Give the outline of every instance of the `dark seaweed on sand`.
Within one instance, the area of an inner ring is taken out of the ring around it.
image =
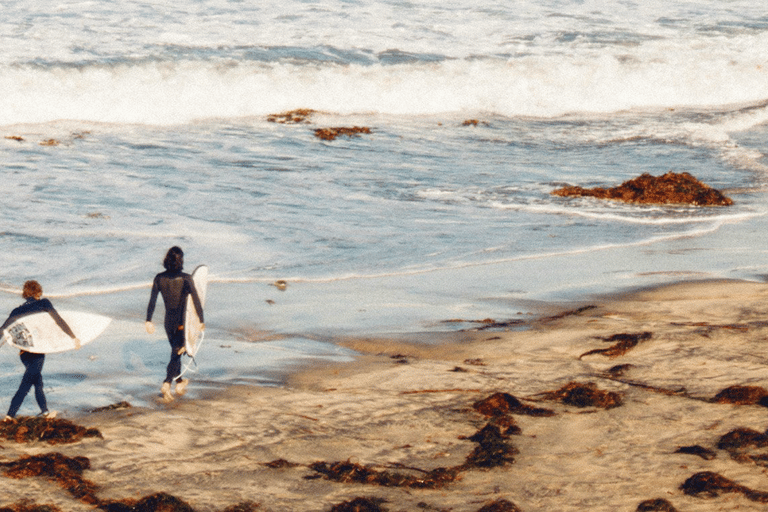
[[[762,403],[768,395],[768,390],[757,386],[747,386],[735,385],[724,389],[715,395],[712,401],[718,403],[724,404],[726,403],[740,405],[751,405],[755,404],[766,405]]]
[[[668,500],[661,498],[657,498],[655,499],[647,500],[640,503],[637,507],[636,512],[677,512],[677,510]]]
[[[607,409],[618,407],[623,403],[621,395],[617,393],[599,390],[594,383],[584,383],[570,382],[558,390],[549,392],[542,393],[544,400],[550,400],[559,401],[565,404],[580,407],[595,407]]]
[[[90,460],[85,457],[68,457],[58,453],[49,453],[35,456],[26,455],[13,462],[0,463],[0,466],[5,468],[3,472],[6,477],[18,479],[33,477],[44,477],[51,481],[55,482],[70,493],[74,498],[89,504],[96,504],[100,501],[94,496],[98,485],[82,477],[84,470],[90,469]]]
[[[106,501],[99,504],[97,508],[109,512],[194,512],[191,506],[182,500],[169,494],[163,493],[158,493],[144,497],[140,500],[128,499],[116,501]]]
[[[382,503],[387,502],[384,499],[372,497],[358,497],[336,505],[331,508],[331,512],[386,512],[386,508],[382,507]]]
[[[685,494],[701,497],[707,497],[711,498],[716,497],[723,493],[738,493],[743,495],[748,499],[755,502],[764,503],[768,503],[768,493],[760,491],[756,491],[736,483],[716,473],[707,471],[697,473],[688,478],[680,487]]]
[[[95,408],[90,411],[93,413],[103,412],[105,411],[118,410],[130,408],[133,406],[129,402],[125,401],[120,402],[116,403],[106,406]]]
[[[488,397],[473,404],[473,408],[478,412],[488,417],[500,417],[510,414],[514,414],[543,417],[556,415],[554,411],[547,409],[530,406],[523,403],[511,394],[498,392]]]
[[[608,342],[614,342],[615,344],[608,348],[604,349],[597,349],[591,350],[579,356],[579,360],[587,355],[600,354],[610,358],[614,358],[624,354],[636,346],[640,343],[651,339],[653,335],[651,332],[642,332],[640,333],[626,333],[616,334],[608,337],[598,338]]]
[[[377,470],[347,460],[345,461],[329,463],[320,461],[310,464],[309,468],[324,476],[330,480],[342,483],[356,483],[376,485],[388,487],[400,487],[426,489],[436,489],[456,480],[459,471],[451,468],[439,468],[416,475]]]
[[[29,443],[37,441],[44,441],[52,445],[59,444],[76,443],[84,438],[103,437],[98,429],[82,427],[64,419],[52,419],[33,417],[20,417],[13,421],[0,422],[0,438],[14,441],[18,443]]]
[[[521,509],[511,502],[504,499],[500,499],[483,506],[477,512],[521,512]]]
[[[54,505],[46,505],[48,504],[40,505],[36,504],[28,500],[23,500],[12,505],[0,506],[0,512],[62,512],[59,508]]]
[[[716,458],[716,453],[712,450],[706,448],[699,445],[694,445],[690,446],[679,447],[674,453],[680,453],[687,454],[696,455],[700,457],[705,460],[711,460]]]

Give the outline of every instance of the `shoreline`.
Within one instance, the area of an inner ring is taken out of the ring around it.
[[[101,431],[104,439],[86,439],[72,445],[22,444],[1,440],[0,463],[29,454],[59,453],[89,458],[91,467],[83,476],[99,485],[99,499],[136,499],[161,491],[187,502],[196,512],[218,511],[247,501],[260,504],[259,510],[323,511],[360,496],[380,498],[383,510],[444,510],[473,512],[503,499],[526,511],[598,511],[635,510],[642,501],[663,498],[684,511],[735,510],[755,505],[745,495],[733,492],[710,498],[685,494],[679,487],[696,472],[712,471],[754,490],[768,491],[764,467],[755,456],[749,463],[717,448],[718,438],[739,427],[763,433],[768,425],[768,410],[755,403],[739,405],[712,402],[715,395],[731,386],[768,387],[768,357],[764,356],[768,284],[744,281],[714,280],[681,282],[629,291],[586,302],[576,313],[531,319],[527,329],[429,333],[443,343],[409,343],[425,335],[419,333],[391,338],[343,338],[337,342],[362,354],[351,363],[338,362],[298,371],[281,387],[234,385],[222,390],[199,391],[197,399],[181,398],[166,406],[138,407],[78,415],[72,421]],[[509,416],[521,432],[507,436],[502,443],[513,448],[515,461],[495,467],[463,470],[455,481],[435,490],[333,482],[309,467],[314,463],[348,461],[373,470],[422,475],[437,468],[460,467],[477,444],[468,439],[493,421],[472,406],[498,392],[512,395],[528,406],[552,410],[555,415],[543,417],[513,412]],[[63,511],[94,510],[52,482],[38,477],[19,480],[0,477],[0,494],[58,506]],[[579,407],[544,397],[571,382],[593,383],[599,391],[620,395],[620,407]],[[652,333],[618,356],[606,355],[612,335]],[[713,460],[675,451],[678,447],[700,445],[717,453]],[[280,460],[293,465],[274,468],[266,464]],[[621,365],[623,374],[610,371]]]

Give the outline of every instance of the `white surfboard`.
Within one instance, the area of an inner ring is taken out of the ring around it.
[[[187,298],[184,327],[185,335],[185,346],[186,352],[190,357],[194,358],[198,351],[204,336],[204,332],[201,328],[203,324],[198,317],[191,294]],[[208,277],[208,267],[205,265],[200,265],[195,269],[191,275],[195,285],[196,290],[202,306],[205,307]]]
[[[24,316],[11,323],[2,333],[3,340],[12,346],[28,352],[37,353],[55,353],[77,349],[76,342],[58,326],[52,316],[45,311]],[[108,317],[96,314],[74,311],[58,311],[59,314],[69,326],[80,341],[81,346],[91,342],[99,336],[107,327],[112,319]]]

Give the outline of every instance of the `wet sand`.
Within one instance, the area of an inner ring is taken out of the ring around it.
[[[429,510],[476,511],[503,498],[525,511],[633,511],[644,501],[662,497],[680,511],[751,510],[765,506],[738,492],[711,497],[688,495],[679,487],[696,472],[712,471],[751,489],[767,492],[766,465],[752,446],[741,458],[717,447],[719,438],[736,428],[747,428],[762,433],[768,426],[768,408],[756,403],[737,405],[712,401],[721,390],[734,385],[768,387],[768,285],[753,282],[711,281],[680,283],[591,302],[580,308],[528,322],[527,329],[492,329],[434,335],[406,335],[393,339],[345,339],[338,342],[363,354],[357,361],[300,371],[283,387],[235,386],[164,404],[91,413],[68,419],[101,432],[104,439],[88,438],[66,446],[1,440],[0,464],[23,456],[59,452],[69,457],[84,456],[91,462],[83,477],[97,484],[99,500],[137,499],[161,491],[179,498],[198,511],[219,511],[243,502],[259,503],[259,511],[329,511],[333,506],[360,496],[382,498],[381,508],[393,511]],[[555,411],[550,417],[510,413],[520,431],[504,441],[514,448],[514,462],[495,467],[462,470],[456,480],[436,490],[333,482],[308,466],[316,462],[350,461],[374,470],[422,475],[438,467],[460,467],[478,443],[467,439],[491,421],[472,405],[498,392],[507,393],[532,406]],[[95,509],[43,477],[19,479],[0,477],[0,507],[24,499],[70,511]],[[572,405],[543,396],[571,382],[594,383],[599,390],[620,394],[623,404],[610,408]],[[621,356],[601,351],[615,344],[617,334],[645,334]],[[676,452],[679,447],[696,445],[712,450],[714,459]],[[267,464],[279,460],[292,463],[275,468]]]

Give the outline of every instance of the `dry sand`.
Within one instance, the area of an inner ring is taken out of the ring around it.
[[[737,460],[716,446],[720,437],[739,426],[764,432],[768,424],[768,409],[760,405],[718,404],[710,399],[731,385],[768,387],[768,304],[768,285],[750,282],[710,281],[677,284],[607,299],[577,313],[532,320],[527,329],[508,331],[485,330],[428,336],[403,336],[396,340],[372,339],[339,340],[364,354],[353,363],[300,372],[284,387],[235,387],[194,400],[182,398],[168,405],[98,412],[71,419],[79,424],[100,429],[104,439],[87,439],[71,445],[23,444],[1,441],[0,462],[14,461],[23,455],[54,452],[90,458],[91,468],[83,476],[97,484],[100,499],[138,498],[162,491],[183,499],[197,511],[218,511],[249,500],[270,511],[328,511],[335,505],[359,496],[384,498],[383,508],[392,511],[434,510],[473,511],[502,498],[526,511],[635,511],[641,501],[663,497],[681,511],[760,510],[767,506],[735,492],[709,498],[685,495],[679,486],[690,476],[700,471],[713,471],[754,490],[768,491],[767,467],[756,458]],[[518,450],[513,465],[464,471],[458,480],[434,491],[328,481],[307,466],[315,461],[350,461],[381,470],[404,471],[403,466],[425,470],[460,465],[477,444],[466,439],[489,422],[471,406],[498,391],[511,394],[528,404],[556,411],[555,416],[541,417],[513,414],[522,432],[507,439]],[[53,504],[65,511],[94,510],[45,478],[0,479],[0,506],[25,498],[41,504]],[[620,392],[624,404],[616,408],[578,407],[542,398],[542,393],[555,390],[572,381],[595,383],[600,390]],[[612,345],[598,337],[644,332],[653,334],[623,355],[581,354]],[[710,460],[674,451],[694,444],[713,450],[717,456]],[[605,372],[616,365],[630,365],[621,376],[612,378]],[[264,465],[279,458],[297,465],[278,469]]]

